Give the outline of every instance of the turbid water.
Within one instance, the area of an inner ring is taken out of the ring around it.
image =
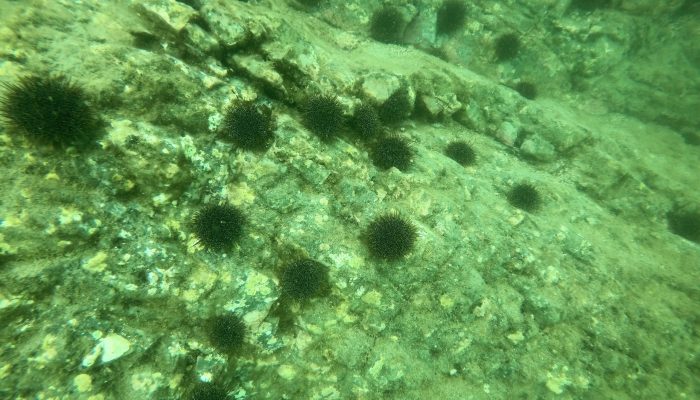
[[[0,183],[0,399],[130,400],[135,399],[700,399],[700,184],[700,6],[697,1],[604,0],[458,1],[274,0],[0,1]]]

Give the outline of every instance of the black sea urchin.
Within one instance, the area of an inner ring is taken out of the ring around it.
[[[406,23],[403,14],[398,8],[391,6],[385,6],[384,8],[380,9],[373,14],[370,24],[370,35],[376,40],[384,43],[399,44],[403,41],[403,35]]]
[[[450,34],[462,28],[465,22],[467,9],[464,0],[445,0],[437,11],[436,22],[436,32],[439,34]]]
[[[408,220],[404,218],[397,213],[389,213],[380,216],[370,223],[366,233],[366,242],[371,255],[378,258],[386,260],[393,261],[400,259],[410,252],[413,248],[417,237],[417,232],[415,226]]]
[[[386,124],[394,124],[402,121],[410,115],[413,107],[412,101],[407,88],[403,87],[394,92],[388,99],[386,99],[379,109],[379,114],[382,121]]]
[[[199,382],[190,393],[189,400],[225,400],[227,396],[226,391],[218,386],[212,383],[204,382]]]
[[[384,170],[395,167],[404,173],[410,167],[413,157],[413,153],[410,147],[406,141],[398,137],[386,137],[378,140],[374,145],[370,154],[373,164],[377,167]]]
[[[280,281],[283,292],[293,299],[302,300],[318,296],[328,289],[328,271],[326,266],[316,261],[309,259],[302,259],[292,263],[285,268],[282,274]]]
[[[335,96],[325,95],[317,95],[308,99],[304,111],[304,120],[306,127],[316,134],[322,140],[328,140],[334,137],[338,132],[342,126],[344,121],[342,106]]]
[[[352,121],[352,125],[356,132],[357,132],[361,139],[366,140],[370,139],[378,135],[381,131],[381,121],[378,113],[375,107],[366,103],[362,103],[356,107],[354,113]]]
[[[527,99],[532,100],[536,98],[537,94],[537,90],[534,84],[526,81],[521,81],[515,85],[514,89],[522,96]]]
[[[681,236],[688,240],[700,243],[700,212],[694,211],[676,209],[668,212],[667,217],[668,224],[670,231],[677,235]]]
[[[91,107],[87,106],[85,93],[82,88],[63,76],[38,76],[34,75],[23,78],[17,83],[4,85],[5,92],[0,99],[0,114],[7,125],[31,139],[39,142],[48,143],[59,146],[84,145],[91,142],[99,126],[99,121]]]
[[[194,218],[194,230],[199,242],[206,247],[218,250],[225,250],[231,247],[242,235],[245,219],[242,213],[236,208],[226,204],[221,205],[210,205],[197,212]]]
[[[240,148],[248,150],[264,150],[268,148],[274,139],[274,122],[270,108],[266,106],[257,105],[252,102],[244,102],[233,106],[228,109],[225,114],[222,132],[224,136],[230,140]]]
[[[240,349],[243,345],[245,339],[246,329],[245,325],[239,317],[233,314],[218,315],[209,320],[209,338],[212,344],[221,351],[229,353]]]
[[[539,208],[541,203],[541,197],[537,189],[532,184],[526,183],[521,183],[516,185],[508,192],[507,197],[509,203],[513,206],[529,212],[533,212]]]
[[[474,151],[471,146],[467,143],[463,141],[455,141],[448,144],[447,148],[445,150],[445,154],[449,157],[463,166],[473,165],[476,159],[476,155]]]
[[[495,52],[496,58],[499,62],[504,61],[510,60],[516,57],[520,49],[521,45],[520,38],[519,40],[518,36],[512,33],[500,35],[496,40],[495,47]]]

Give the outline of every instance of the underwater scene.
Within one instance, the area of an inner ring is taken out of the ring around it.
[[[700,399],[700,0],[0,0],[0,400],[395,400]]]

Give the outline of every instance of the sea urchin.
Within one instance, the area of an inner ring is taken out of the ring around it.
[[[371,158],[374,165],[379,168],[384,170],[395,167],[404,173],[410,167],[413,157],[413,153],[410,147],[406,141],[398,137],[386,137],[378,140],[374,145],[371,154]]]
[[[373,105],[366,103],[362,103],[355,108],[352,123],[355,130],[363,140],[367,140],[376,136],[381,132],[381,121],[378,113],[376,109]]]
[[[507,199],[512,206],[519,208],[525,211],[532,212],[538,209],[541,203],[541,197],[537,189],[532,184],[526,183],[520,183],[511,188],[507,195]]]
[[[700,243],[700,212],[689,210],[675,209],[667,213],[667,220],[670,231],[691,241],[698,243]]]
[[[82,145],[89,143],[94,136],[99,126],[98,119],[91,107],[87,106],[85,93],[82,88],[63,76],[42,76],[32,75],[22,79],[17,83],[4,85],[5,92],[0,99],[0,114],[8,126],[34,140],[59,146]]]
[[[370,34],[374,39],[383,43],[397,44],[401,43],[403,39],[403,35],[406,23],[403,14],[398,8],[391,6],[385,6],[385,7],[376,11],[373,15],[370,24]]]
[[[268,148],[274,139],[274,122],[270,108],[266,106],[260,106],[248,101],[230,107],[226,112],[223,125],[223,134],[237,146],[240,148],[248,150],[264,150]]]
[[[415,227],[412,223],[395,212],[391,212],[380,216],[370,223],[366,233],[366,242],[371,255],[378,258],[390,261],[394,261],[400,259],[410,252],[413,248],[417,237],[417,232]]]
[[[343,110],[341,104],[335,96],[329,95],[318,95],[308,98],[304,112],[304,121],[306,126],[322,140],[328,140],[334,137],[338,133],[344,122]]]
[[[218,315],[209,320],[209,338],[212,344],[221,351],[229,353],[237,350],[242,347],[245,339],[246,329],[245,325],[239,317],[233,314]]]
[[[243,228],[245,221],[243,214],[236,208],[230,205],[224,204],[220,205],[210,205],[199,211],[195,214],[194,221],[194,231],[200,243],[209,248],[217,250],[226,250],[242,236]]]
[[[466,18],[466,13],[467,9],[464,0],[445,0],[437,11],[436,22],[436,30],[438,34],[450,34],[460,29],[464,25]]]
[[[190,393],[189,400],[225,400],[227,396],[226,391],[220,387],[212,383],[208,382],[199,382]]]
[[[309,259],[302,259],[292,263],[285,268],[280,279],[282,289],[285,294],[296,300],[303,300],[318,296],[328,289],[328,272],[326,266],[316,261]]]
[[[466,166],[474,164],[476,159],[476,155],[472,147],[467,143],[463,141],[455,141],[448,144],[447,148],[445,150],[445,154],[452,159],[461,165]]]

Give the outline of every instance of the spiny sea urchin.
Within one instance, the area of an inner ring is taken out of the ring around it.
[[[269,147],[274,138],[274,121],[270,107],[262,105],[257,105],[249,100],[232,106],[226,111],[224,119],[222,132],[224,136],[240,148],[248,150],[256,150],[260,151],[265,150]]]
[[[23,134],[27,137],[38,142],[48,143],[59,146],[85,145],[91,142],[99,127],[99,120],[91,107],[86,104],[87,97],[83,89],[62,75],[50,76],[44,76],[32,75],[22,79],[17,83],[4,85],[5,92],[0,99],[0,114],[8,126]]]
[[[541,206],[541,197],[536,187],[529,183],[519,183],[511,188],[507,195],[507,199],[512,206],[519,208],[525,211],[532,212],[536,211]]]
[[[407,88],[403,87],[397,90],[387,99],[384,102],[380,107],[378,111],[381,119],[385,124],[396,124],[406,119],[411,114],[413,107],[412,99]]]
[[[225,400],[227,396],[226,391],[220,387],[212,383],[208,382],[199,382],[192,390],[189,396],[189,400]]]
[[[334,137],[343,125],[344,119],[342,106],[336,97],[331,95],[316,95],[309,98],[306,103],[304,113],[304,121],[306,126],[322,140],[328,140]]]
[[[224,352],[230,353],[239,349],[243,346],[246,332],[246,328],[241,318],[233,314],[224,314],[212,318],[208,321],[209,329],[209,338],[211,342],[215,347]]]
[[[386,6],[374,12],[370,24],[370,35],[376,40],[380,42],[394,44],[400,44],[403,40],[403,36],[406,24],[403,14],[397,7],[391,6]]]
[[[700,212],[678,208],[668,212],[667,217],[668,225],[671,232],[688,240],[700,243]]]
[[[355,108],[352,121],[352,125],[355,130],[363,140],[368,140],[378,135],[381,131],[381,121],[378,113],[375,107],[367,103],[362,103]]]
[[[454,141],[449,143],[445,150],[445,154],[452,159],[461,165],[466,166],[474,164],[476,159],[476,155],[473,149],[467,142],[461,141]]]
[[[498,62],[510,60],[514,58],[518,55],[521,45],[519,37],[513,33],[508,33],[500,36],[496,39],[495,46],[495,55]]]
[[[379,139],[374,145],[370,154],[373,164],[377,167],[384,170],[395,167],[404,173],[410,167],[413,157],[413,153],[410,147],[406,141],[398,137],[389,136]]]
[[[537,94],[537,88],[533,83],[525,81],[520,81],[515,85],[514,89],[522,96],[527,99],[532,100],[536,98]]]
[[[282,273],[280,281],[283,292],[290,297],[296,300],[303,300],[318,296],[327,290],[329,286],[328,279],[328,268],[319,262],[311,259],[302,259],[289,264]]]
[[[436,32],[439,34],[451,34],[463,27],[465,22],[467,9],[464,0],[445,0],[437,11],[436,22]]]
[[[378,258],[390,261],[394,261],[402,258],[413,249],[417,236],[417,231],[414,225],[407,219],[395,212],[391,212],[380,216],[371,222],[366,231],[366,242],[371,255]]]
[[[194,231],[198,241],[206,247],[216,250],[226,250],[232,246],[242,235],[245,218],[239,209],[227,204],[220,205],[210,205],[199,211],[195,215],[193,223],[194,227]]]

